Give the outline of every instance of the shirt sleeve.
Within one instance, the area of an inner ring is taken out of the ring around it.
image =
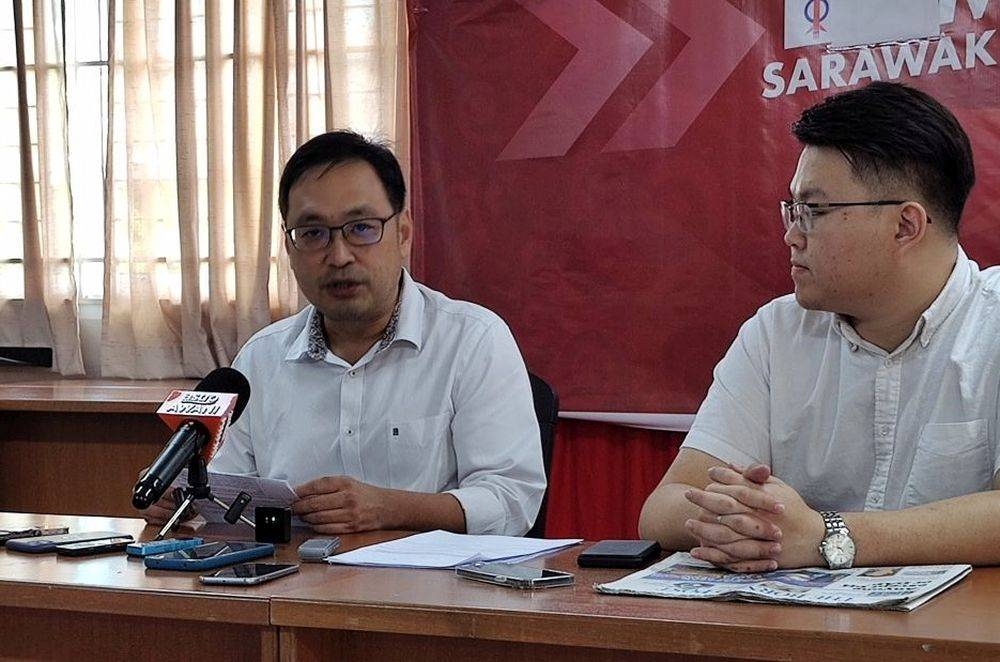
[[[522,535],[528,531],[537,515],[546,485],[540,442],[540,435],[526,369],[514,338],[505,324],[498,320],[487,328],[481,339],[473,346],[456,378],[453,390],[455,410],[451,425],[458,475],[458,488],[446,491],[458,499],[465,513],[467,534]]]
[[[714,370],[712,384],[681,447],[700,450],[724,462],[744,466],[757,462],[771,465],[770,437],[770,392],[769,351],[765,308],[742,326],[736,339]]]
[[[251,430],[252,408],[248,405],[239,419],[232,423],[228,428],[223,438],[223,442],[219,449],[211,460],[208,467],[210,471],[233,474],[257,476],[258,471],[251,441]],[[242,352],[237,355],[231,366],[242,373],[253,383],[250,371],[250,363],[247,357]]]

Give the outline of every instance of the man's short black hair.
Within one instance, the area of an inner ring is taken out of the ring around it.
[[[339,164],[352,161],[364,161],[373,167],[383,185],[394,213],[402,212],[405,202],[406,189],[402,171],[396,157],[386,145],[366,138],[352,131],[339,130],[325,133],[314,137],[300,146],[286,164],[279,183],[278,204],[282,218],[286,219],[290,189],[306,171],[318,166],[324,166],[328,169]]]
[[[909,185],[926,199],[922,201],[937,211],[934,221],[940,216],[945,230],[956,235],[965,203],[975,181],[973,157],[969,139],[954,115],[938,101],[923,92],[899,83],[874,82],[862,88],[837,94],[804,111],[792,128],[793,133],[803,145],[835,148],[843,154],[859,179],[876,187],[886,179]]]

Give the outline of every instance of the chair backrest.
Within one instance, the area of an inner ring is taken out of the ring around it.
[[[529,372],[529,376],[535,411],[540,430],[541,445],[546,481],[550,480],[550,473],[556,425],[558,420],[559,402],[558,395],[548,383],[539,377]],[[537,518],[526,536],[536,538],[543,538],[545,534],[547,500],[549,489],[546,487]]]

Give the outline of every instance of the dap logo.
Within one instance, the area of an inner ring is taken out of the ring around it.
[[[857,0],[784,0],[784,46],[786,50],[803,46],[826,45],[836,49],[925,38],[935,38],[941,35],[942,27],[954,22],[957,7],[965,4],[975,21],[981,19],[992,0]]]
[[[805,3],[804,10],[805,19],[809,22],[808,32],[815,38],[819,37],[822,33],[827,31],[822,22],[828,17],[830,10],[830,4],[829,0],[809,0]]]

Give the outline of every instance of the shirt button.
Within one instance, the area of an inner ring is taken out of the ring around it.
[[[859,348],[858,344],[850,343],[849,348],[851,352],[857,352]]]
[[[885,367],[891,367],[893,363],[893,360],[891,359],[886,359],[884,362]]]
[[[889,426],[887,425],[882,425],[880,429],[880,433],[883,437],[888,435],[889,433]]]
[[[351,429],[347,429],[346,432],[346,434],[350,436],[351,435],[353,434],[353,430]]]
[[[356,370],[352,370],[349,372],[349,376],[354,377],[356,376],[357,372]]]

